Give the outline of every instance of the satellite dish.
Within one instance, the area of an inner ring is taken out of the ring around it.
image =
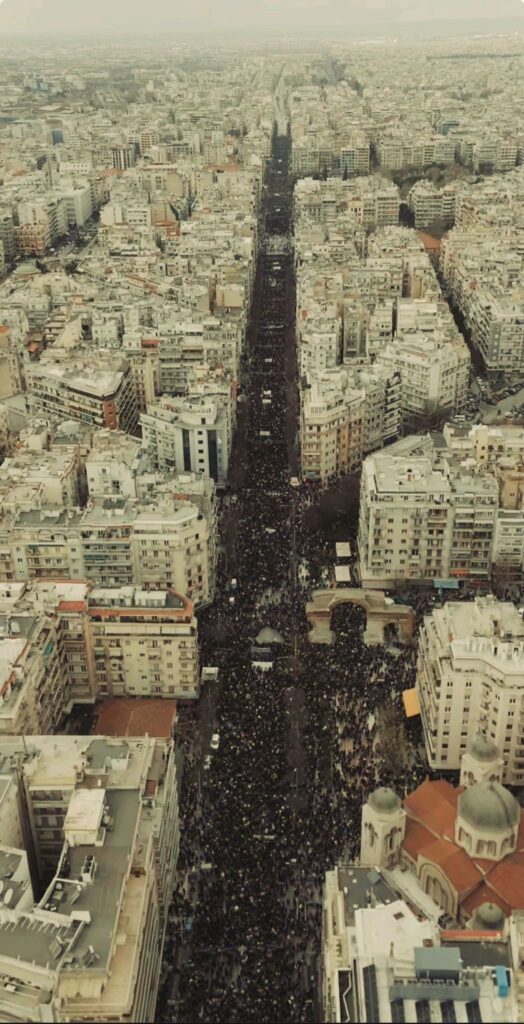
[[[9,906],[12,901],[14,894],[14,893],[13,889],[8,889],[5,895],[4,900],[4,905]]]

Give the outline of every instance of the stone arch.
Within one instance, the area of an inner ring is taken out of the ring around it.
[[[383,630],[384,642],[387,643],[398,641],[399,637],[399,630],[398,623],[394,621],[384,622]]]
[[[355,588],[339,588],[326,590],[318,590],[313,593],[313,599],[306,605],[306,615],[311,626],[309,637],[311,643],[332,643],[334,638],[331,626],[331,617],[333,609],[339,604],[350,603],[360,606],[366,613],[366,632],[364,638],[368,644],[384,644],[386,627],[395,627],[399,642],[410,643],[415,625],[415,615],[413,609],[408,606],[397,604],[387,599],[383,591],[362,590]]]

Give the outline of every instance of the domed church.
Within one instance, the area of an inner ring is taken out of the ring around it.
[[[495,743],[480,734],[473,741],[464,755],[461,770],[461,784],[458,788],[445,781],[426,781],[402,802],[392,789],[380,788],[371,793],[362,811],[361,863],[379,868],[400,868],[416,875],[421,889],[449,915],[475,928],[497,930],[514,909],[524,909],[524,816],[517,800],[501,783],[503,762]]]

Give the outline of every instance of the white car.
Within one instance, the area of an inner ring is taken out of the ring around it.
[[[218,750],[220,740],[219,733],[217,732],[213,734],[211,739],[210,746],[212,750]]]

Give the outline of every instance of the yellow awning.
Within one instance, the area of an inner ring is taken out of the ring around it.
[[[420,705],[418,696],[415,687],[407,690],[403,691],[403,700],[406,717],[412,717],[420,714]]]

